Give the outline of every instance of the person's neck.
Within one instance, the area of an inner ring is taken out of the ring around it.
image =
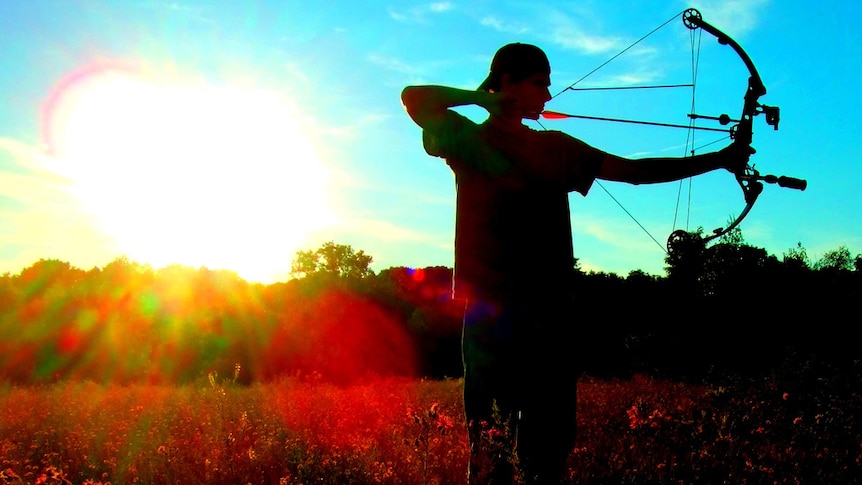
[[[514,118],[491,117],[487,120],[487,124],[493,128],[499,131],[511,133],[523,130],[527,128],[520,119]]]

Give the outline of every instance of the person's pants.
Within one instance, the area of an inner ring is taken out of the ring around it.
[[[567,459],[574,446],[576,429],[576,382],[579,374],[572,328],[574,324],[564,303],[550,305],[543,302],[506,302],[470,301],[466,306],[463,329],[462,348],[465,375],[464,402],[471,450],[469,484],[513,484],[518,473],[524,482],[532,484],[559,483],[566,474]]]

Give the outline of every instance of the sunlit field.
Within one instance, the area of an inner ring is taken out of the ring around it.
[[[0,393],[0,473],[3,483],[354,484],[463,484],[467,462],[467,444],[462,413],[460,380],[383,379],[341,387],[312,379],[289,378],[276,383],[241,386],[230,376],[210,375],[209,379],[183,386],[133,385],[126,386],[68,382],[35,387],[6,386]],[[799,385],[781,385],[774,379],[706,385],[680,383],[639,376],[624,380],[582,379],[579,402],[579,439],[570,459],[571,483],[854,483],[862,474],[862,428],[859,424],[861,406],[859,390],[842,387],[840,379],[810,383],[805,376],[789,376]]]

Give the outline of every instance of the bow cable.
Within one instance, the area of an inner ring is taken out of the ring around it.
[[[700,42],[701,35],[697,36],[697,49],[695,49],[695,31],[691,32],[692,79],[690,83],[684,84],[672,84],[649,86],[601,87],[576,88],[577,85],[622,55],[626,52],[678,18],[686,10],[682,10],[605,61],[592,70],[552,96],[552,100],[567,91],[586,91],[671,88],[687,87],[691,88],[691,109],[690,113],[694,113],[697,66],[699,60]],[[697,116],[689,116],[689,125],[682,125],[622,119],[575,115],[546,111],[542,117],[553,119],[566,118],[575,118],[659,126],[688,129],[688,133],[685,147],[686,153],[694,154],[694,130],[702,130],[724,132],[730,132],[725,129],[699,127],[695,126]],[[593,181],[628,215],[663,252],[667,254],[666,245],[661,244],[639,221],[599,180]],[[681,179],[676,203],[672,228],[676,226],[683,183]],[[687,214],[690,214],[691,195],[691,178],[689,178],[688,201],[688,207]],[[539,120],[535,120],[542,128],[546,129]],[[686,225],[688,225],[688,215]]]
[[[683,10],[673,16],[666,21],[619,52],[612,57],[601,64],[553,96],[551,99],[555,98],[564,92],[573,88],[582,81],[590,76],[608,64],[645,39],[671,22],[677,19],[679,15],[685,12],[685,10]]]

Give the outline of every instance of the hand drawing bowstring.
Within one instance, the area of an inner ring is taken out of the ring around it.
[[[553,99],[568,91],[642,89],[691,88],[691,102],[688,125],[659,122],[568,114],[547,110],[541,114],[544,119],[561,119],[572,118],[687,129],[686,152],[693,156],[697,150],[726,139],[726,136],[695,148],[693,134],[697,130],[725,133],[735,143],[743,144],[748,152],[755,153],[750,147],[753,133],[753,118],[764,113],[768,125],[778,130],[779,108],[760,104],[758,99],[767,93],[759,74],[747,53],[733,39],[702,19],[700,12],[695,9],[687,9],[680,13],[684,24],[690,30],[691,48],[691,83],[648,86],[638,86],[583,88],[575,87],[580,83],[676,19],[680,14],[675,15],[604,62],[553,96]],[[698,115],[695,111],[695,94],[701,42],[703,30],[717,38],[719,43],[731,47],[745,65],[749,72],[748,86],[743,98],[744,104],[739,119],[733,119],[726,114],[715,116]],[[652,235],[610,192],[602,183],[595,181],[625,213],[665,252],[669,253],[677,246],[695,244],[704,247],[708,242],[720,237],[737,227],[748,214],[763,189],[763,182],[804,191],[807,185],[806,181],[784,176],[762,175],[747,162],[733,173],[743,193],[746,205],[736,218],[725,227],[716,229],[711,234],[704,236],[700,232],[692,233],[687,230],[674,230],[668,239],[666,249]],[[695,124],[700,119],[717,122],[723,126],[734,123],[728,128],[703,127]],[[680,181],[673,224],[675,229],[684,181]],[[688,203],[689,208],[691,201],[691,179],[689,178]]]

